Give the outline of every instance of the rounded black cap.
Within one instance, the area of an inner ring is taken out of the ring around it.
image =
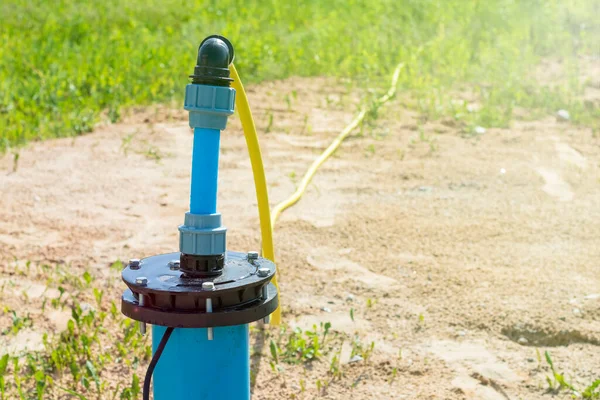
[[[204,84],[220,86],[229,86],[232,80],[230,77],[229,64],[234,60],[234,50],[232,44],[225,37],[217,35],[213,35],[204,39],[199,47],[197,61],[193,75],[190,75],[193,84]]]

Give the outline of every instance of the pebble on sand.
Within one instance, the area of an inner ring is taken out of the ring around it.
[[[566,110],[562,109],[557,112],[557,118],[560,120],[566,121],[570,120],[570,113]]]

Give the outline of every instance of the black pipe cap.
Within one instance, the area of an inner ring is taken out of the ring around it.
[[[197,61],[193,75],[190,75],[193,84],[202,84],[220,86],[229,86],[233,80],[230,77],[229,65],[234,60],[234,49],[230,41],[223,36],[215,35],[211,35],[203,40],[199,47]]]

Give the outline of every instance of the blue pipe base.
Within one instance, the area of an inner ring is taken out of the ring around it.
[[[153,374],[154,400],[250,400],[250,357],[249,326],[246,324],[233,326],[213,328],[214,336],[212,341],[207,340],[207,328],[176,328],[166,346]],[[152,325],[152,344],[154,353],[166,329],[164,326]]]

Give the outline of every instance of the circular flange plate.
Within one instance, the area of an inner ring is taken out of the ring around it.
[[[124,292],[122,299],[122,305],[121,310],[124,315],[135,320],[146,322],[150,324],[180,328],[198,328],[239,325],[257,321],[273,313],[278,308],[278,295],[276,287],[270,282],[267,287],[268,293],[266,298],[257,300],[257,302],[241,307],[212,313],[172,311],[164,311],[139,305],[139,301],[129,289]]]
[[[227,251],[222,275],[199,278],[188,277],[182,272],[173,267],[178,262],[180,253],[171,253],[144,258],[136,267],[127,266],[122,273],[123,280],[130,289],[124,293],[122,300],[122,312],[133,319],[159,325],[179,327],[203,327],[235,325],[255,321],[267,316],[277,308],[278,300],[276,287],[269,283],[275,273],[275,265],[265,258],[249,259],[246,253]],[[139,303],[140,296],[143,296],[143,307]],[[208,281],[214,285],[203,285]]]

